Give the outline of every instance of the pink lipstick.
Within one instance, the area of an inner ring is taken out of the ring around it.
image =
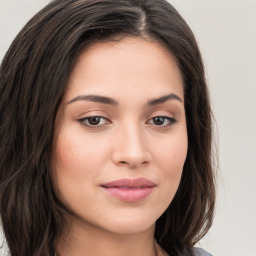
[[[131,202],[135,202],[143,199],[149,195],[153,190],[156,185],[156,184],[149,180],[145,178],[137,178],[135,179],[121,179],[113,181],[110,182],[102,185],[101,186],[107,193],[123,201]]]

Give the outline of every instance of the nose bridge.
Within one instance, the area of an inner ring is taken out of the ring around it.
[[[148,146],[145,135],[143,129],[140,125],[135,122],[128,122],[119,127],[117,136],[117,140],[115,144],[114,156],[114,160],[116,164],[120,165],[127,165],[131,167],[135,167],[139,165],[148,163],[150,159],[150,155]]]
[[[146,146],[145,143],[145,139],[143,135],[142,129],[138,126],[140,125],[132,124],[128,124],[130,125],[126,125],[124,129],[124,138],[126,138],[125,142],[127,145],[126,150],[127,148],[127,152],[135,156],[138,155],[142,154]]]

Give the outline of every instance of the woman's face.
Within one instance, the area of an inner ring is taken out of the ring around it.
[[[147,41],[139,38],[131,38],[127,37],[117,42],[103,42],[95,44],[83,52],[79,58],[73,70],[59,115],[61,120],[56,130],[52,159],[53,176],[55,192],[60,201],[73,213],[68,216],[71,223],[80,227],[92,228],[120,234],[129,234],[141,232],[154,228],[154,223],[162,214],[171,202],[178,188],[187,151],[187,135],[184,105],[184,94],[181,74],[175,60],[159,43]]]

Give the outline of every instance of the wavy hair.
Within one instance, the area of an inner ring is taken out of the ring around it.
[[[212,121],[208,92],[202,60],[195,38],[190,28],[176,10],[166,0],[55,0],[50,3],[30,20],[16,37],[5,56],[0,67],[0,212],[5,236],[12,256],[50,256],[54,253],[53,242],[60,233],[64,224],[63,213],[65,209],[54,194],[51,176],[50,160],[56,115],[66,89],[67,83],[77,58],[83,50],[96,42],[114,40],[113,38],[129,36],[157,40],[175,57],[183,77],[184,84],[185,106],[188,137],[188,151],[179,188],[172,202],[156,223],[155,240],[171,255],[193,255],[192,246],[203,237],[212,224],[215,200],[215,185],[212,164]]]

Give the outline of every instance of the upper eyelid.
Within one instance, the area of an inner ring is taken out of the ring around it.
[[[176,118],[168,116],[162,115],[157,115],[155,116],[154,116],[148,119],[147,122],[151,120],[156,117],[162,117],[167,119],[171,121],[172,122],[176,122],[177,121]]]
[[[109,115],[108,115],[100,110],[95,110],[93,111],[87,111],[82,113],[77,116],[78,119],[83,119],[91,117],[95,117],[96,116],[101,117],[106,119],[110,119]]]
[[[104,119],[108,121],[110,121],[110,119],[104,116],[100,115],[90,115],[88,116],[82,117],[78,119],[80,121],[88,119],[92,117],[99,117]]]
[[[156,111],[152,113],[148,116],[148,119],[153,118],[159,116],[171,118],[175,118],[175,114],[169,111]]]
[[[109,118],[105,116],[100,114],[94,114],[83,116],[85,114],[82,114],[77,117],[80,119],[84,119],[92,117],[99,117],[107,119]]]

